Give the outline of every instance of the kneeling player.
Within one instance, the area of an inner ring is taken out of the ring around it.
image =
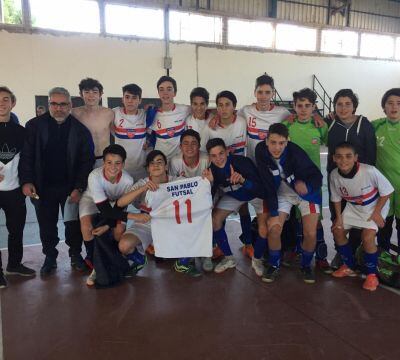
[[[332,229],[338,251],[342,257],[344,264],[331,275],[336,277],[355,276],[354,268],[355,262],[353,254],[346,235],[351,228],[361,229],[362,244],[365,252],[364,256],[367,276],[362,287],[367,290],[374,291],[380,283],[376,275],[378,254],[375,239],[378,228],[384,226],[389,207],[389,199],[394,190],[389,181],[373,166],[357,162],[358,158],[354,146],[347,142],[342,142],[335,147],[334,158],[337,168],[333,170],[330,176],[331,200],[334,204],[336,216]],[[341,202],[343,198],[346,202],[346,207],[342,213],[341,209]]]
[[[301,264],[303,279],[306,283],[315,283],[315,277],[310,265],[315,251],[317,225],[320,211],[321,197],[322,175],[318,168],[301,148],[288,140],[288,129],[282,123],[277,123],[270,126],[266,141],[257,144],[255,154],[258,168],[262,179],[272,173],[278,197],[278,206],[279,216],[270,218],[268,228],[269,264],[261,279],[266,282],[273,282],[279,273],[281,253],[281,234],[283,226],[290,213],[292,206],[298,206],[302,216],[303,230],[302,257]]]
[[[216,242],[223,252],[225,256],[216,266],[214,272],[219,273],[236,266],[236,262],[232,254],[224,227],[225,219],[233,212],[238,211],[241,206],[249,201],[253,200],[255,209],[258,216],[263,213],[263,203],[262,199],[265,195],[265,191],[254,163],[250,159],[243,156],[230,154],[223,140],[219,138],[208,140],[206,148],[211,162],[210,168],[204,171],[203,175],[212,183],[214,192],[218,191],[223,194],[215,206],[212,217],[213,221],[213,235]],[[272,188],[273,193],[268,195],[274,196],[275,192]]]

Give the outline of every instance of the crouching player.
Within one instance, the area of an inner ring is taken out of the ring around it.
[[[334,204],[336,216],[332,229],[338,251],[345,263],[331,275],[335,277],[355,276],[354,268],[355,262],[353,254],[346,235],[351,228],[357,228],[362,230],[361,236],[363,248],[365,252],[365,264],[367,272],[367,277],[363,284],[363,288],[374,292],[379,284],[377,276],[377,263],[378,255],[375,240],[378,227],[383,228],[389,208],[389,199],[394,190],[389,181],[373,166],[358,162],[358,156],[353,145],[347,142],[342,142],[335,147],[334,158],[337,168],[333,170],[330,176],[331,200]],[[346,207],[342,213],[341,204],[342,199],[346,201]]]
[[[112,228],[114,239],[118,242],[125,230],[127,219],[139,221],[149,221],[138,214],[128,214],[121,208],[114,206],[116,201],[131,188],[133,181],[132,177],[128,173],[123,170],[126,157],[126,151],[122,146],[115,144],[105,148],[103,152],[103,166],[95,169],[90,174],[88,180],[88,187],[81,199],[79,205],[79,209],[82,235],[86,245],[87,252],[87,256],[85,260],[88,266],[93,269],[93,260],[94,236],[98,236]],[[94,229],[93,224],[93,217],[98,214],[104,224]],[[86,283],[93,286],[95,278],[95,272],[93,270]]]
[[[228,269],[236,266],[236,262],[230,248],[226,233],[224,227],[225,219],[233,212],[238,211],[243,204],[250,201],[253,205],[258,217],[264,210],[262,198],[267,197],[276,197],[275,190],[270,186],[271,192],[266,192],[261,181],[257,170],[254,164],[250,159],[243,156],[230,154],[223,140],[219,138],[208,140],[206,147],[211,163],[210,168],[205,170],[203,174],[212,184],[214,193],[218,191],[223,194],[217,203],[214,208],[212,217],[213,223],[213,236],[215,241],[223,252],[225,256],[216,266],[214,270],[217,273],[221,273]]]
[[[277,123],[270,126],[266,141],[258,143],[255,154],[258,168],[263,180],[272,173],[275,186],[277,191],[279,216],[269,218],[268,229],[269,264],[261,279],[266,282],[273,282],[279,274],[281,251],[281,234],[283,226],[290,213],[292,206],[298,206],[301,214],[303,226],[303,242],[301,248],[302,257],[301,262],[301,267],[304,283],[315,283],[315,277],[311,266],[316,244],[316,237],[317,225],[320,211],[321,197],[322,175],[319,169],[301,148],[288,140],[288,129],[282,123]]]

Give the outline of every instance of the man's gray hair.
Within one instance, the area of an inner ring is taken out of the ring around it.
[[[70,94],[68,90],[62,87],[55,87],[51,89],[50,90],[48,94],[49,98],[53,95],[55,94],[59,94],[63,95],[67,97],[69,102],[71,102],[71,98]]]

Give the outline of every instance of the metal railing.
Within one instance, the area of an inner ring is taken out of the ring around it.
[[[323,106],[318,106],[318,103],[317,106],[318,110],[323,117],[327,115],[332,111],[333,103],[332,99],[327,92],[321,83],[318,79],[315,74],[314,74],[312,78],[312,88],[315,93],[316,93],[317,97],[320,101],[317,102]]]

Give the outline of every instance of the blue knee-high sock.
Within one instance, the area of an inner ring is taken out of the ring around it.
[[[281,250],[269,250],[269,256],[268,261],[271,266],[278,267],[280,266],[280,264]]]
[[[178,261],[179,265],[188,266],[191,260],[191,258],[179,258]]]
[[[229,256],[232,255],[232,252],[229,245],[227,235],[224,228],[219,229],[221,230],[215,231],[213,233],[213,237],[215,237],[215,239],[220,249],[221,249],[225,256]]]
[[[310,267],[311,262],[313,258],[314,252],[310,252],[303,249],[302,248],[301,266],[302,267]]]
[[[91,241],[84,241],[84,243],[86,251],[87,256],[86,257],[90,260],[94,259],[93,258],[94,248],[94,239],[89,240]]]
[[[252,240],[251,223],[251,218],[249,214],[245,214],[247,215],[240,215],[240,222],[243,236],[243,240],[246,245],[248,245],[252,244]]]
[[[322,227],[321,228],[317,228],[317,240],[315,252],[315,256],[317,260],[325,260],[327,256],[327,246],[324,237],[324,231]]]
[[[353,257],[352,249],[349,243],[348,243],[344,245],[339,245],[337,246],[337,250],[341,256],[343,260],[344,263],[350,268],[354,268],[355,264],[354,255]]]
[[[376,274],[377,272],[378,252],[374,252],[376,253],[364,253],[364,259],[366,270],[367,275],[370,274]]]
[[[301,245],[303,241],[303,227],[301,221],[296,221],[296,245],[295,252],[297,253],[301,253]]]
[[[257,259],[261,259],[264,254],[267,247],[267,239],[260,236],[257,236],[256,243],[255,241],[254,248],[254,257]]]
[[[130,253],[131,254],[126,255],[127,259],[131,260],[137,264],[145,264],[146,260],[146,256],[142,254],[136,249],[135,248],[134,252]]]

